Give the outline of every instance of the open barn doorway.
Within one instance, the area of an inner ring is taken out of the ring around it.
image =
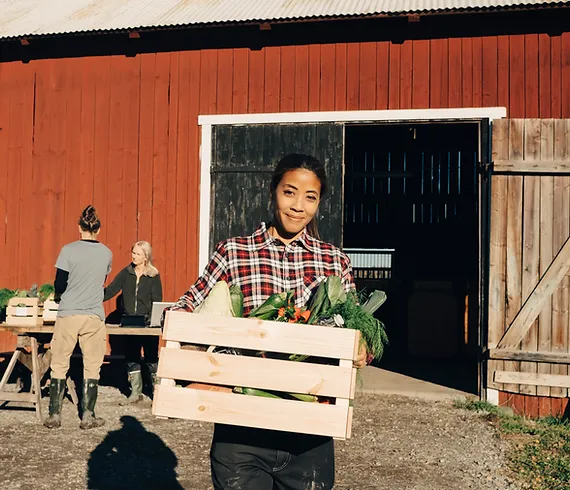
[[[345,140],[344,213],[343,247],[352,259],[358,288],[386,290],[389,300],[377,313],[385,323],[391,343],[378,367],[476,394],[479,388],[478,368],[479,336],[480,244],[481,204],[480,168],[481,136],[479,122],[354,125],[346,127]]]

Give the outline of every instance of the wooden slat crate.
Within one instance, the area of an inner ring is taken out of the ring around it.
[[[152,411],[155,416],[188,419],[200,421],[328,436],[338,439],[349,439],[351,434],[352,412],[351,402],[355,395],[356,372],[352,362],[357,356],[361,332],[349,329],[306,325],[170,311],[166,315],[163,336],[167,345],[161,349],[158,367],[158,377],[162,380],[155,388]],[[236,386],[289,393],[310,394],[334,398],[331,404],[253,396],[220,391],[209,391],[176,386],[174,380],[220,385],[232,388]],[[184,343],[287,354],[299,354],[331,359],[331,365],[313,363],[310,358],[303,362],[181,349]]]
[[[43,305],[42,318],[44,323],[54,323],[57,317],[58,307],[59,309],[59,304],[52,300],[46,300]]]
[[[39,309],[38,298],[23,298],[15,297],[9,299],[6,311],[6,325],[27,325],[34,326],[42,324],[43,320],[39,314]],[[25,305],[25,307],[20,307],[17,305]]]

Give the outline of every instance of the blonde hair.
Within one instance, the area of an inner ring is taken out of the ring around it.
[[[153,265],[152,248],[150,244],[146,241],[138,241],[132,245],[131,252],[136,245],[142,250],[145,256],[146,260],[146,266],[144,274],[150,277],[156,277],[159,273],[158,269]]]

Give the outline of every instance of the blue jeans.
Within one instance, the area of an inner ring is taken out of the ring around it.
[[[210,453],[212,480],[215,490],[329,490],[333,488],[335,476],[334,455],[334,444],[331,438],[256,429],[217,425]]]

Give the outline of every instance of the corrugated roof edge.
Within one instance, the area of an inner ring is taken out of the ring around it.
[[[5,41],[23,39],[32,39],[77,36],[100,35],[126,33],[134,31],[145,32],[185,29],[195,27],[219,27],[240,25],[244,26],[262,23],[282,24],[287,23],[362,19],[396,17],[411,15],[446,15],[452,13],[462,14],[484,12],[492,13],[499,11],[542,10],[556,8],[570,8],[570,4],[566,0],[561,2],[525,5],[515,5],[503,7],[478,7],[411,10],[405,11],[368,14],[294,17],[273,19],[269,18],[255,18],[237,21],[183,23],[146,26],[136,25],[110,29],[98,29],[78,31],[65,31],[42,34],[24,33],[12,36],[0,36],[0,41]]]

